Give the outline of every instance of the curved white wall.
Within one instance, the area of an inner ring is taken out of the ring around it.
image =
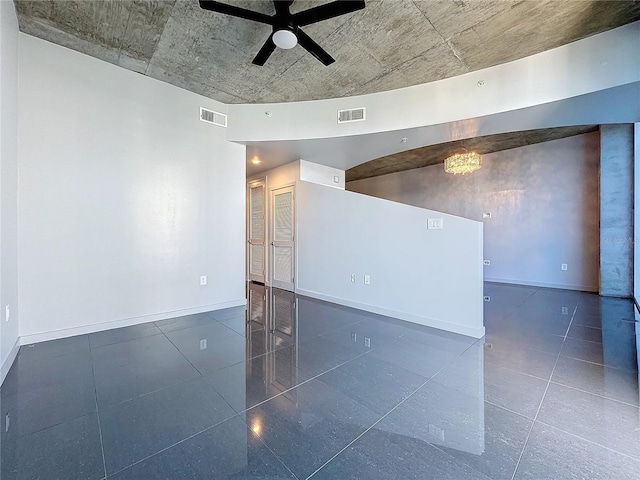
[[[637,53],[640,42],[640,21],[554,49],[504,64],[436,82],[385,92],[361,96],[314,101],[271,104],[229,105],[230,116],[228,137],[230,141],[246,142],[329,138],[389,131],[455,122],[517,110],[592,93],[640,81],[640,57]],[[367,121],[337,125],[336,110],[363,107],[367,108]],[[482,87],[477,86],[479,81],[485,82]],[[264,111],[271,111],[271,116],[266,116]]]

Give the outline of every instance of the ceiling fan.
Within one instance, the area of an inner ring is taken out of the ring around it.
[[[336,61],[300,28],[311,24],[329,19],[365,8],[365,1],[338,0],[293,14],[288,10],[294,0],[274,0],[275,14],[271,16],[258,12],[216,1],[200,0],[200,7],[203,9],[238,17],[272,26],[273,31],[251,63],[262,66],[277,47],[288,49],[292,48],[299,44],[326,66]]]

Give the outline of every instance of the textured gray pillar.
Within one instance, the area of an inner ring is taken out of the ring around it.
[[[621,125],[601,125],[600,130],[601,136],[600,153],[600,294],[607,296],[631,297],[633,293],[633,187],[634,127],[632,123]]]

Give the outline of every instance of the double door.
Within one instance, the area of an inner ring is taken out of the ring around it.
[[[295,285],[295,186],[289,186],[275,189],[270,192],[269,212],[265,207],[265,201],[266,193],[265,182],[253,182],[249,186],[249,236],[248,267],[250,280],[262,283],[269,283],[271,286],[294,292]],[[269,233],[271,240],[269,245],[264,245],[267,237],[266,218],[270,218]],[[268,274],[269,282],[265,282]]]

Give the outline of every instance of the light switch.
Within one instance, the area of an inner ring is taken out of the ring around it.
[[[443,228],[443,219],[441,218],[437,218],[435,219],[428,219],[427,222],[427,229],[430,230],[442,230]]]

